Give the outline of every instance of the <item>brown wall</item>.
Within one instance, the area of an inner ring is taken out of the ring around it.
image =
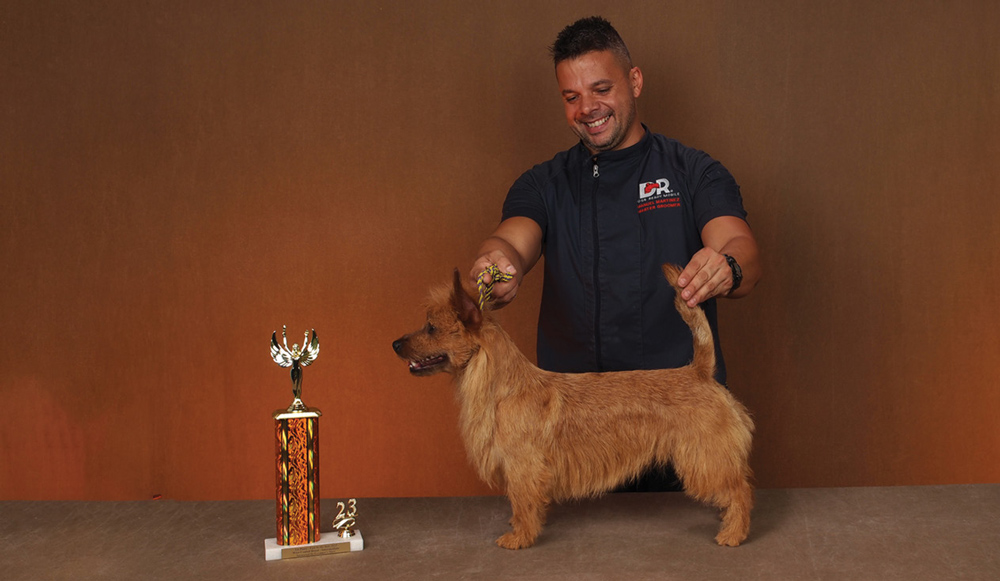
[[[290,403],[288,374],[268,359],[269,333],[286,323],[295,342],[311,326],[320,334],[322,354],[305,373],[304,399],[323,410],[323,496],[478,495],[487,491],[466,466],[447,378],[413,379],[390,351],[391,339],[419,325],[426,287],[446,280],[453,265],[467,269],[479,240],[494,227],[507,186],[525,169],[574,143],[561,115],[546,49],[561,26],[598,11],[618,25],[646,78],[640,109],[650,127],[714,154],[736,175],[767,263],[766,280],[750,298],[722,305],[722,322],[733,390],[754,412],[759,426],[753,462],[761,487],[1000,482],[1000,330],[1000,168],[1000,5],[994,2],[641,2],[401,2],[13,2],[0,15],[0,405],[0,499],[222,499],[267,498],[273,493],[271,412]],[[532,351],[541,277],[534,276],[502,318],[523,349]]]

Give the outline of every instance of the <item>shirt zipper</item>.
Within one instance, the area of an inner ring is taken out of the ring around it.
[[[593,279],[594,287],[594,313],[595,362],[597,371],[603,371],[600,319],[601,313],[601,303],[599,270],[600,252],[598,222],[598,194],[600,174],[598,164],[598,159],[595,155],[592,159],[594,184],[592,196],[592,221],[594,252]]]

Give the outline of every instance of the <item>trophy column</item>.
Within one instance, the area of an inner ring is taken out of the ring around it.
[[[319,434],[319,410],[308,408],[302,411],[279,410],[274,413],[276,440],[276,508],[277,544],[282,545],[297,545],[315,542],[320,539]]]

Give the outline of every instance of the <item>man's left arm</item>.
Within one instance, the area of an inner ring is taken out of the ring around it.
[[[761,278],[761,267],[758,247],[751,230],[743,219],[733,216],[722,216],[710,220],[700,232],[704,248],[695,253],[680,275],[678,283],[683,290],[681,294],[691,308],[713,297],[740,298],[750,293]],[[726,255],[734,259],[742,273],[741,284],[734,290],[734,274]]]

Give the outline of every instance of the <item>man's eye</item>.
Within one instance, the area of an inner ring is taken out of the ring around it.
[[[567,103],[571,103],[575,102],[578,98],[577,96],[568,96],[564,99]]]

